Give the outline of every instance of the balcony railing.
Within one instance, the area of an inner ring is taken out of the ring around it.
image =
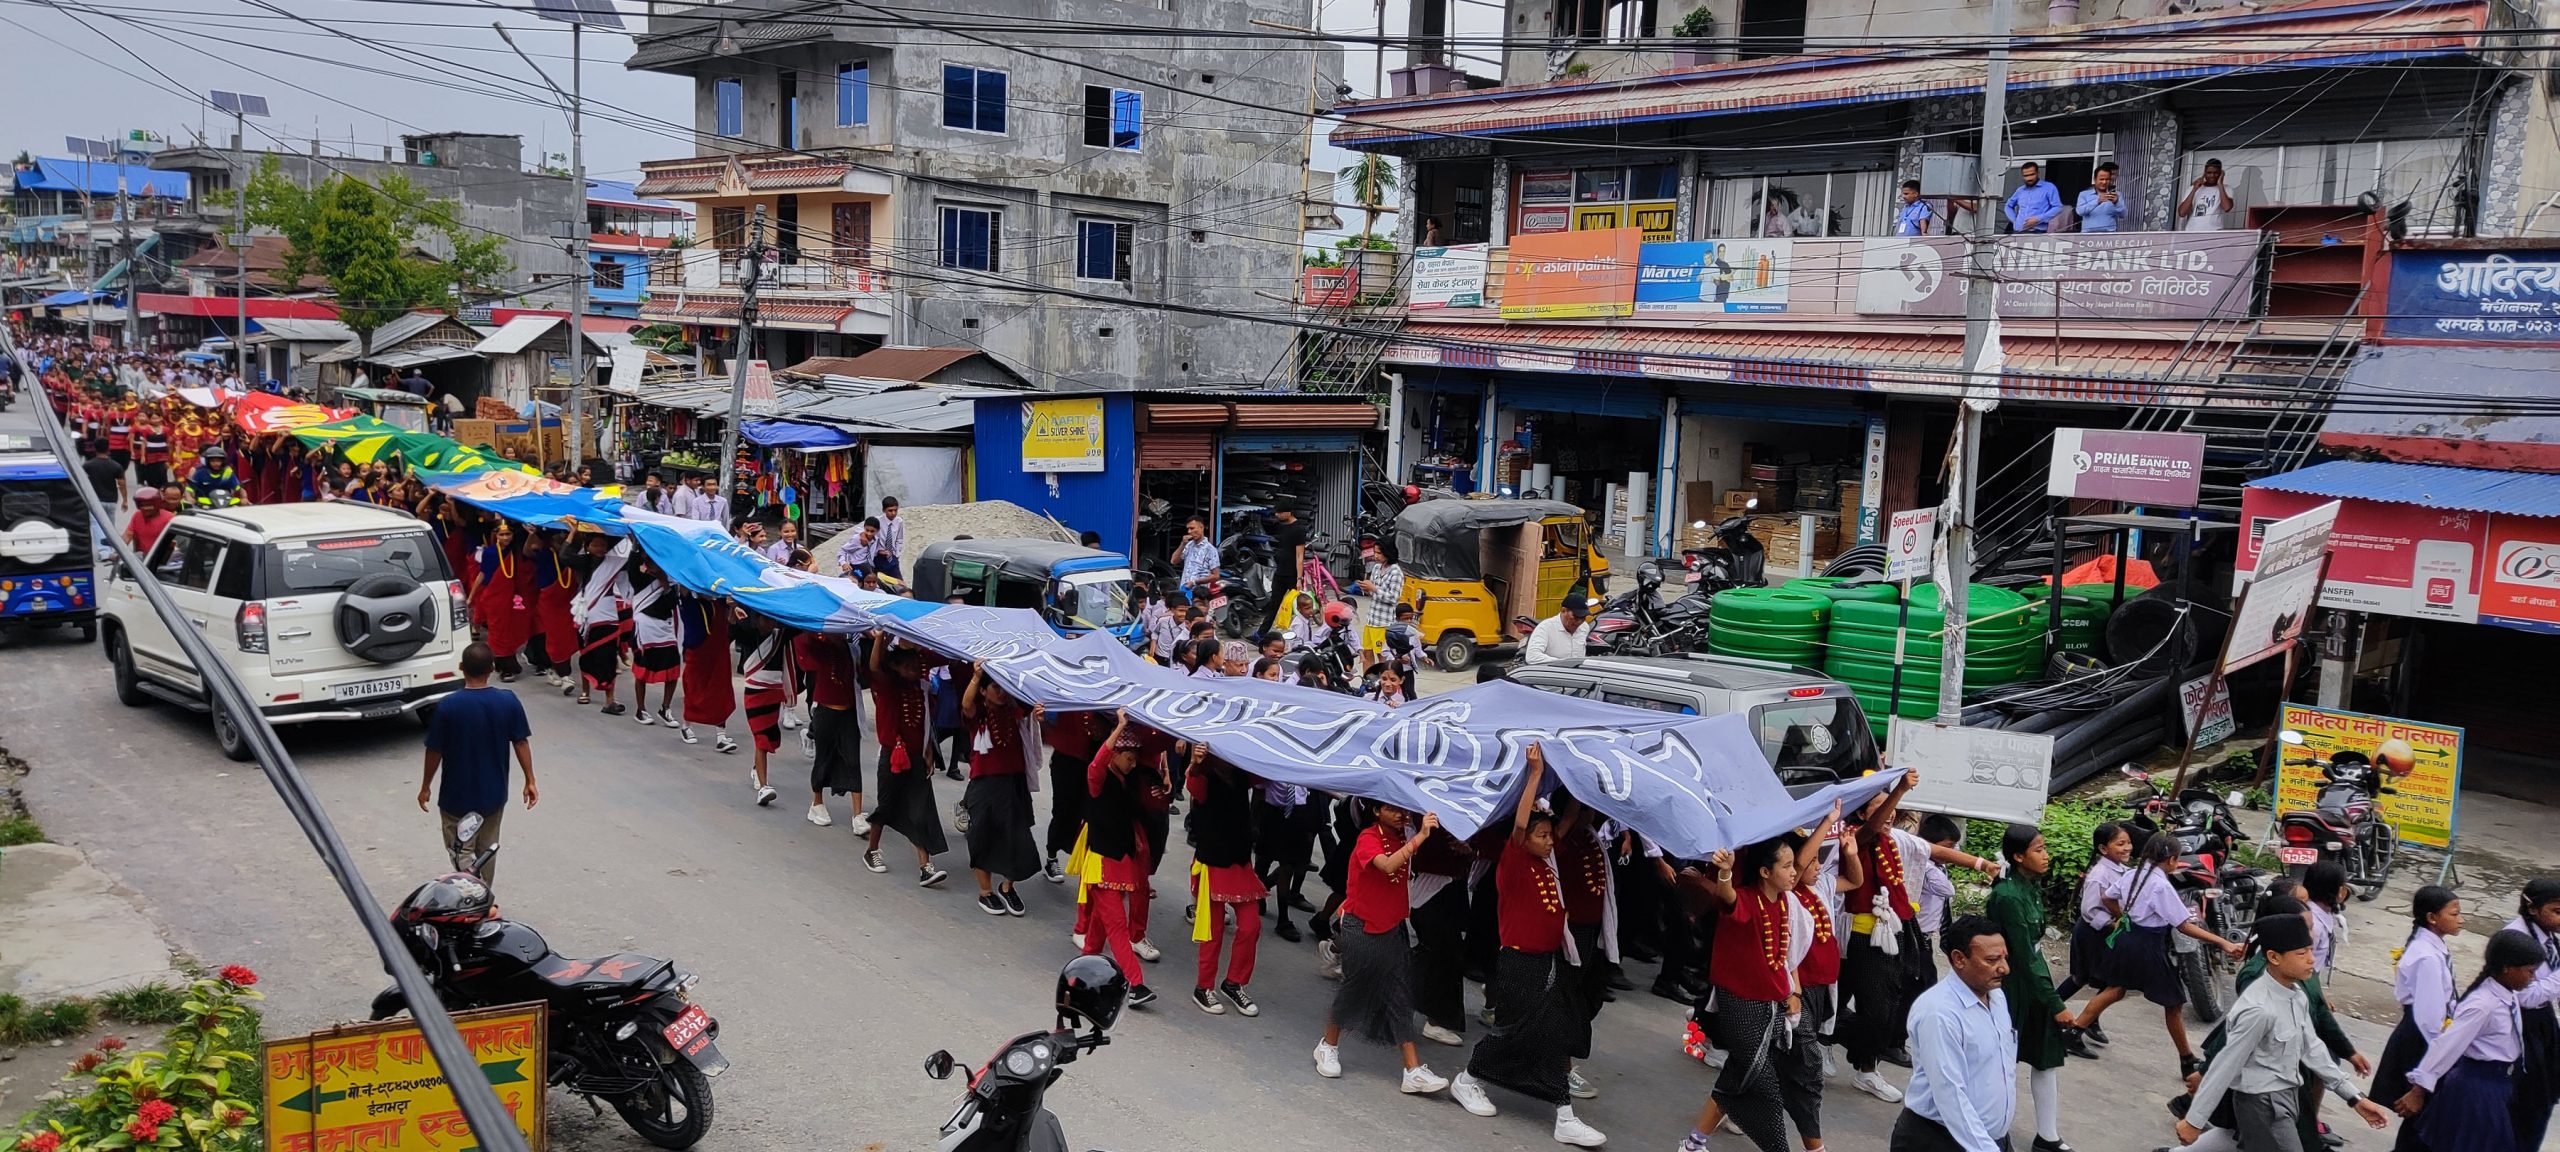
[[[879,294],[888,290],[888,271],[866,263],[872,256],[866,248],[797,248],[787,262],[766,266],[759,290],[763,292],[858,296]],[[659,253],[651,261],[648,283],[652,293],[663,294],[686,290],[736,290],[743,286],[743,251],[704,246]]]

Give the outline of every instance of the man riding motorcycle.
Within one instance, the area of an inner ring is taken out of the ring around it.
[[[188,492],[193,506],[200,508],[226,507],[239,503],[240,479],[231,466],[226,448],[219,444],[206,446],[202,453],[198,466],[190,473],[187,483]]]

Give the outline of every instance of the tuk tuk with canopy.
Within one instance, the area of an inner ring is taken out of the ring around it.
[[[1579,586],[1589,595],[1600,595],[1609,566],[1591,547],[1584,512],[1572,504],[1546,500],[1431,500],[1410,505],[1397,514],[1394,529],[1407,601],[1416,605],[1416,621],[1438,667],[1449,672],[1469,668],[1480,648],[1505,643],[1505,622],[1519,616],[1540,619],[1557,613],[1569,590]]]
[[[1074,636],[1101,628],[1127,644],[1141,643],[1131,598],[1133,574],[1126,556],[1046,539],[972,539],[940,541],[926,546],[911,564],[907,586],[914,598],[927,603],[959,602],[977,606],[1035,609],[1063,636]]]

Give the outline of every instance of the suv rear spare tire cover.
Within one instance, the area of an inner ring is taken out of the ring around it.
[[[379,573],[362,578],[346,589],[335,612],[335,627],[339,643],[348,653],[370,662],[386,664],[409,659],[437,635],[437,612],[432,593],[420,582],[399,573]]]

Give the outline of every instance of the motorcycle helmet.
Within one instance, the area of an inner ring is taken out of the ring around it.
[[[484,881],[467,873],[451,873],[431,880],[411,893],[392,914],[394,924],[476,925],[488,919],[494,908],[491,892]]]
[[[1097,1033],[1107,1033],[1124,1006],[1128,992],[1127,978],[1109,958],[1099,955],[1084,955],[1072,959],[1061,969],[1056,986],[1056,1007],[1061,1027],[1089,1026]]]
[[[1337,600],[1326,604],[1323,611],[1323,622],[1331,628],[1342,629],[1351,624],[1354,617],[1353,607],[1346,602]]]
[[[227,460],[228,454],[227,449],[219,443],[205,446],[201,453],[202,458],[208,461],[222,461]]]

